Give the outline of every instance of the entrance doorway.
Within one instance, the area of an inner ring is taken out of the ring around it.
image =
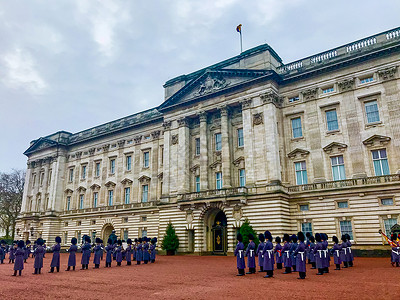
[[[102,231],[103,235],[102,233],[102,238],[105,244],[106,242],[107,244],[108,239],[114,230],[114,228],[112,224],[105,224],[103,227]]]
[[[216,255],[227,255],[227,218],[225,214],[221,209],[217,208],[213,208],[205,213],[204,219],[206,244],[204,245],[207,252]]]

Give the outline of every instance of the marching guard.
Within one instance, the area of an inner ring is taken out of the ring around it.
[[[265,231],[264,235],[266,240],[265,245],[263,250],[264,260],[264,269],[267,273],[267,275],[263,277],[265,278],[271,278],[273,277],[274,265],[274,257],[272,239],[273,241],[272,236],[270,232],[269,231]]]
[[[25,241],[21,240],[16,244],[14,246],[14,253],[15,257],[14,270],[14,274],[11,276],[17,276],[17,271],[20,277],[22,275],[22,271],[24,268],[24,257],[25,253],[24,246],[24,242]]]
[[[336,266],[335,270],[340,270],[341,261],[340,257],[341,245],[339,245],[339,241],[337,237],[333,235],[332,240],[334,243],[333,247],[332,248],[332,252],[334,260],[334,263]]]
[[[107,242],[107,245],[105,249],[106,251],[106,263],[105,267],[111,267],[112,259],[113,252],[114,248],[111,238],[109,238]]]
[[[283,255],[283,261],[285,269],[285,272],[282,274],[287,274],[291,273],[292,263],[292,261],[290,255],[290,246],[291,248],[290,241],[290,237],[288,234],[284,234],[283,238],[284,240],[284,245],[282,251]]]
[[[248,237],[249,239],[249,243],[247,247],[245,255],[247,258],[248,266],[249,270],[250,271],[245,274],[254,274],[256,273],[255,256],[255,247],[254,238],[253,234],[250,233]]]
[[[121,266],[122,260],[122,252],[123,250],[122,246],[122,242],[123,241],[119,240],[117,242],[117,247],[114,249],[116,254],[116,258],[117,266]]]
[[[58,235],[55,239],[56,244],[52,246],[53,255],[50,267],[51,267],[49,273],[54,273],[54,269],[55,267],[58,273],[60,269],[60,259],[61,239]]]
[[[297,236],[299,241],[298,245],[295,251],[294,250],[294,254],[296,257],[296,271],[300,273],[298,279],[305,279],[306,275],[306,246],[304,242],[305,238],[303,232],[298,232]]]
[[[282,269],[283,258],[282,254],[282,250],[281,239],[278,235],[275,239],[276,244],[274,253],[275,251],[276,259],[277,269]]]
[[[156,245],[157,239],[155,236],[152,240],[151,238],[150,253],[150,259],[151,263],[155,263],[156,257]]]
[[[100,238],[97,238],[95,239],[96,245],[94,248],[94,260],[93,262],[95,266],[94,268],[96,269],[99,268],[100,264],[101,256],[102,251],[103,253],[103,249],[101,245],[102,241]]]
[[[78,249],[77,242],[77,240],[74,236],[71,240],[71,245],[69,249],[68,250],[69,254],[68,263],[67,269],[64,271],[70,271],[71,267],[75,272],[76,262],[76,253]]]
[[[137,265],[140,265],[143,258],[142,245],[142,238],[139,238],[138,240],[138,244],[136,250],[137,248],[136,253],[136,257]]]
[[[241,234],[239,233],[238,232],[237,237],[238,243],[234,252],[235,257],[236,255],[237,260],[237,264],[238,274],[235,276],[244,276],[245,274],[244,270],[245,270],[246,266],[245,268],[244,249],[243,238]]]
[[[82,254],[81,263],[82,267],[81,270],[88,269],[89,261],[90,263],[91,249],[91,240],[89,236],[84,236],[84,243],[82,246]]]
[[[41,274],[41,270],[43,267],[43,256],[46,251],[46,250],[43,246],[44,242],[42,238],[38,238],[36,242],[36,246],[37,245],[34,251],[34,275]]]
[[[260,269],[259,272],[264,272],[263,267],[263,263],[264,259],[263,252],[262,254],[265,245],[264,241],[265,241],[264,233],[263,235],[262,233],[258,235],[258,237],[260,242],[257,249],[258,260],[258,264]]]
[[[125,258],[127,262],[127,265],[131,265],[132,255],[131,256],[132,246],[132,241],[129,237],[127,240],[127,245],[128,245],[126,249],[125,250]]]
[[[322,243],[321,236],[319,233],[316,233],[315,236],[316,244],[314,248],[313,253],[316,254],[316,267],[318,270],[317,276],[318,275],[322,275],[324,274],[323,269],[324,271],[324,264],[323,259],[324,261],[323,255],[324,257],[323,251],[324,253],[324,247]]]

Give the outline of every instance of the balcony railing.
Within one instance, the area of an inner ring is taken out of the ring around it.
[[[387,175],[361,178],[332,181],[323,182],[301,185],[291,186],[287,187],[288,192],[298,192],[318,190],[333,189],[350,187],[370,185],[386,183],[395,182],[400,182],[400,174],[394,174],[390,175]]]
[[[148,202],[133,203],[127,204],[121,204],[109,206],[101,206],[93,208],[76,209],[72,210],[68,210],[64,211],[64,214],[75,214],[82,213],[101,212],[114,211],[119,210],[123,210],[139,208],[143,208],[156,206],[156,201],[152,201]]]
[[[248,193],[248,189],[245,187],[235,187],[231,188],[222,189],[214,190],[210,190],[198,192],[189,193],[181,194],[178,195],[178,200],[179,202],[184,201],[189,201],[199,199],[210,198],[221,197],[236,196],[245,195]]]

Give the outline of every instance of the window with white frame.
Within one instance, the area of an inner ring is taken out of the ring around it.
[[[246,180],[245,169],[239,169],[239,185],[240,187],[244,187],[246,184]]]
[[[217,172],[216,175],[216,188],[217,190],[222,189],[222,172]]]
[[[100,162],[96,162],[95,167],[95,176],[98,177],[100,176]]]
[[[308,233],[310,233],[312,236],[312,223],[310,222],[303,222],[305,223],[301,223],[301,231],[306,235]]]
[[[82,179],[86,179],[86,174],[87,166],[86,165],[82,165],[82,175],[81,173],[82,176],[81,177]]]
[[[115,159],[110,159],[110,174],[114,174],[115,172]]]
[[[388,197],[386,198],[382,198],[380,199],[381,205],[385,205],[390,206],[394,204],[393,198],[392,197]]]
[[[299,138],[303,136],[302,134],[302,130],[301,117],[299,117],[291,119],[292,128],[292,132],[293,138]]]
[[[385,234],[389,237],[390,237],[391,233],[391,227],[395,225],[396,223],[397,225],[397,218],[387,218],[389,219],[384,219]]]
[[[149,157],[150,159],[149,155],[150,155],[149,151],[147,151],[143,153],[143,166],[144,168],[148,168],[149,166]]]
[[[108,193],[108,205],[111,206],[113,205],[113,190],[109,190]]]
[[[127,155],[126,158],[126,169],[127,171],[131,171],[132,165],[132,157],[131,155]]]
[[[365,107],[365,108],[367,123],[375,123],[380,121],[379,111],[378,104],[376,100],[372,100],[374,101],[369,101],[364,103]]]
[[[331,164],[332,168],[333,180],[342,180],[346,179],[345,171],[344,160],[342,155],[338,156],[331,157]]]
[[[237,128],[238,143],[238,147],[243,147],[244,145],[244,139],[243,132],[243,128],[239,128],[238,130]]]
[[[338,201],[337,204],[337,206],[339,209],[348,208],[348,201]]]
[[[148,187],[150,186],[146,185],[142,185],[142,202],[148,202]]]
[[[306,162],[305,161],[301,161],[299,162],[295,162],[295,167],[296,183],[297,185],[301,185],[306,184],[308,183],[306,166]]]
[[[129,204],[130,202],[130,193],[131,189],[130,187],[126,187],[124,190],[124,202],[125,204]]]
[[[82,209],[84,208],[84,196],[82,193],[79,197],[79,208]]]
[[[142,235],[142,239],[144,237],[147,237],[147,228],[143,228],[141,231]]]
[[[331,109],[333,110],[328,110],[325,112],[326,116],[327,126],[328,131],[332,131],[337,130],[339,129],[337,116],[337,112],[336,109]]]
[[[340,229],[341,235],[347,234],[349,235],[351,240],[353,240],[353,237],[352,224],[350,220],[343,220],[339,222],[340,224]]]
[[[216,135],[215,133],[215,150],[217,151],[221,151],[222,149],[222,138],[221,133],[217,133]]]
[[[195,141],[195,155],[200,155],[200,138],[196,138]]]
[[[299,206],[299,210],[302,211],[309,211],[309,204],[300,204]]]
[[[66,207],[67,210],[68,212],[71,208],[71,196],[67,196],[66,204],[67,202]]]
[[[195,190],[196,192],[200,192],[200,176],[198,175],[196,176],[195,177]]]
[[[129,233],[127,229],[126,228],[123,232],[123,238],[126,242],[127,241],[129,237]]]
[[[389,175],[390,173],[388,161],[387,156],[386,149],[381,149],[379,150],[373,150],[372,153],[373,162],[375,174],[376,176]]]
[[[94,192],[93,195],[93,206],[95,209],[98,205],[98,192]]]

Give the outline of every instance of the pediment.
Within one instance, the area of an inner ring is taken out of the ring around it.
[[[194,165],[194,166],[190,168],[190,170],[192,173],[196,173],[197,171],[200,167],[200,166],[201,165],[198,164]]]
[[[79,186],[77,190],[80,194],[80,192],[85,192],[86,190],[86,188],[82,186]]]
[[[140,183],[149,183],[151,179],[151,178],[145,175],[141,175],[143,176],[139,177],[139,179],[138,179]]]
[[[227,69],[211,70],[209,69],[204,71],[196,78],[190,81],[162,104],[159,108],[160,111],[182,104],[206,98],[212,96],[216,96],[231,89],[238,88],[256,79],[264,77],[272,77],[275,73],[269,70],[258,70],[236,69]]]
[[[391,139],[391,138],[387,136],[378,135],[374,135],[363,141],[363,144],[367,146],[384,145],[386,145]]]
[[[105,186],[108,188],[117,186],[116,185],[116,183],[112,182],[113,181],[109,181],[105,183]]]
[[[305,157],[310,153],[309,151],[298,148],[296,148],[296,149],[292,151],[289,154],[288,152],[288,157],[291,158],[301,157]]]
[[[345,144],[337,142],[332,142],[323,148],[324,151],[328,153],[335,152],[343,152],[348,146]]]
[[[133,183],[133,181],[127,178],[124,179],[120,182],[125,185],[128,185]]]
[[[73,192],[73,190],[67,188],[64,192],[66,194],[72,194]]]
[[[239,157],[233,161],[233,164],[237,167],[239,167],[244,168],[244,164],[245,160],[243,156],[241,156]]]
[[[100,185],[94,183],[94,185],[93,183],[90,187],[90,189],[95,190],[97,190],[101,188]]]
[[[218,169],[216,168],[221,167],[222,163],[221,160],[218,160],[214,162],[211,164],[210,163],[210,168],[213,169]]]
[[[39,150],[40,150],[56,146],[59,144],[57,142],[47,138],[43,138],[43,137],[33,142],[33,144],[23,153],[26,155],[28,155]]]

